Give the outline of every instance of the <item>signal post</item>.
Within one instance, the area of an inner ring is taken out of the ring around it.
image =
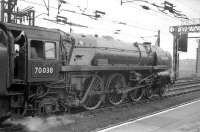
[[[174,80],[176,80],[179,74],[179,55],[178,51],[187,52],[187,48],[188,38],[195,38],[193,37],[188,37],[188,33],[196,33],[200,32],[200,23],[198,24],[185,25],[177,26],[171,26],[169,30],[170,32],[171,34],[172,32],[173,38],[173,70],[172,68],[174,75]],[[200,37],[194,37],[196,38],[200,38]]]

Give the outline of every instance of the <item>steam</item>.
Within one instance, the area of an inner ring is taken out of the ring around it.
[[[7,123],[11,123],[15,125],[21,125],[25,126],[28,131],[31,132],[49,132],[53,131],[50,129],[57,127],[61,127],[69,124],[74,123],[74,120],[70,119],[70,117],[66,115],[61,115],[63,116],[53,116],[45,118],[39,117],[26,117],[22,119],[12,120],[7,120]]]

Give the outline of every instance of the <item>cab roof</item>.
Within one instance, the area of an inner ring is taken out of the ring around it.
[[[29,38],[34,39],[50,40],[54,40],[55,41],[60,39],[60,32],[58,30],[52,29],[48,29],[43,27],[33,26],[24,25],[18,24],[4,23],[0,23],[0,25],[4,25],[7,29],[8,30],[12,31],[13,30],[24,31],[26,36]]]

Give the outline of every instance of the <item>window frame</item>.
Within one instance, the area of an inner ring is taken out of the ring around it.
[[[53,60],[57,59],[57,53],[56,42],[52,41],[43,41],[44,43],[44,52],[45,60]],[[45,44],[48,43],[54,44],[54,45],[55,50],[54,48],[55,57],[53,58],[47,58],[46,53],[46,48]]]
[[[38,39],[30,39],[29,42],[29,58],[32,60],[57,60],[57,55],[58,57],[57,52],[57,42],[55,41],[44,40]],[[43,45],[43,57],[41,58],[32,58],[31,55],[31,41],[41,41]],[[47,42],[52,43],[53,43],[55,47],[55,58],[47,58],[46,56],[45,47],[45,43],[49,43]]]

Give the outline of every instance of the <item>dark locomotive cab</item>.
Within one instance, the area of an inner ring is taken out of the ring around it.
[[[59,80],[59,73],[61,61],[60,60],[60,38],[61,36],[59,31],[44,28],[27,26],[23,25],[4,23],[0,23],[0,85],[0,106],[4,107],[0,110],[0,118],[2,113],[4,113],[3,109],[8,107],[18,113],[22,113],[24,109],[25,105],[25,99],[31,100],[31,95],[39,96],[38,93],[45,94],[46,87],[41,89],[40,87],[45,85],[45,84]],[[43,110],[44,104],[37,104],[38,99],[31,107],[30,109],[35,109],[32,107],[42,107]],[[5,107],[2,102],[4,100],[8,101]],[[42,85],[40,84],[45,83]]]
[[[58,32],[44,29],[43,28],[24,26],[22,25],[6,24],[8,30],[11,34],[12,40],[13,38],[13,42],[11,45],[11,60],[13,60],[11,71],[12,75],[13,75],[12,80],[13,83],[19,83],[36,82],[49,81],[53,81],[57,80],[58,76],[59,60],[59,39],[60,37]]]

